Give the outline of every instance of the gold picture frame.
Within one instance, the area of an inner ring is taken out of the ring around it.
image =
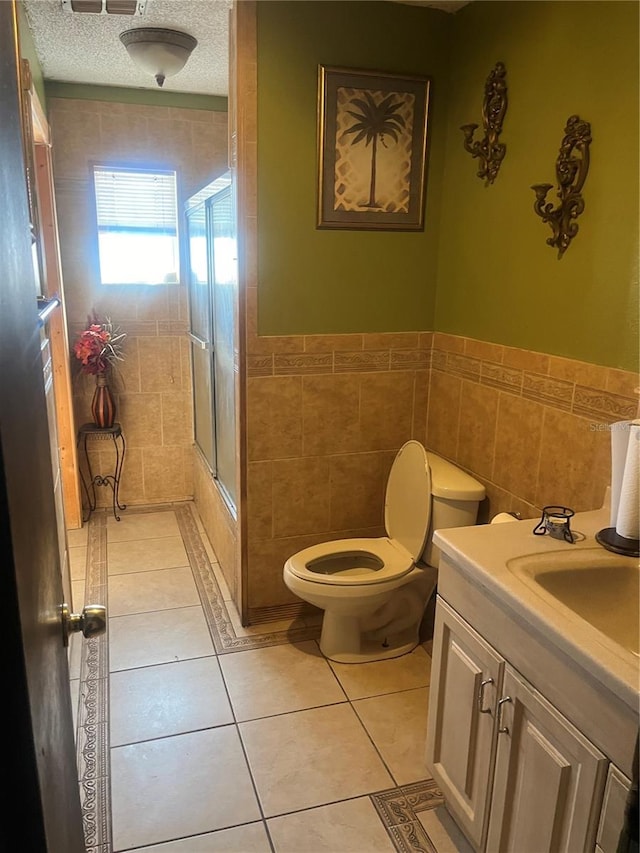
[[[424,213],[427,146],[427,127],[430,81],[428,77],[333,67],[320,65],[318,84],[318,135],[319,167],[317,227],[321,229],[342,229],[416,231],[424,230]]]

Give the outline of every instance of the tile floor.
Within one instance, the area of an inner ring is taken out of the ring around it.
[[[106,637],[74,643],[71,650],[72,691],[78,729],[78,765],[88,852],[107,853],[136,850],[148,853],[371,853],[401,851],[448,853],[470,850],[446,812],[423,760],[431,657],[422,646],[399,659],[353,666],[329,662],[319,653],[319,620],[284,622],[243,628],[193,504],[178,504],[155,508],[127,510],[119,523],[107,513],[95,513],[84,529],[68,532],[75,608],[88,599],[107,601],[110,625]]]

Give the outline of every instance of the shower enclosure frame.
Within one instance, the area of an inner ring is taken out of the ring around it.
[[[234,196],[230,171],[226,172],[192,196],[185,204],[186,249],[189,314],[189,338],[191,345],[192,395],[195,446],[204,461],[233,518],[237,520],[236,470],[237,466],[235,345],[237,328],[237,242],[235,236]]]

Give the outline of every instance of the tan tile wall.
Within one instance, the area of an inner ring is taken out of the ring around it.
[[[239,593],[235,568],[238,558],[238,533],[236,520],[231,514],[218,489],[200,452],[196,449],[194,453],[194,498],[198,513],[210,542],[214,545],[215,553],[234,601],[237,599]]]
[[[608,424],[637,416],[640,379],[637,374],[550,355],[482,342],[467,338],[437,333],[433,337],[432,365],[426,446],[471,472],[486,486],[488,497],[481,509],[481,521],[486,521],[499,511],[517,511],[525,518],[538,516],[543,505],[562,504],[579,511],[601,507],[610,476],[610,432]]]
[[[53,141],[55,188],[70,340],[72,344],[90,312],[109,317],[126,332],[126,359],[113,379],[117,408],[117,420],[122,423],[127,444],[126,461],[122,476],[121,499],[130,504],[158,503],[193,497],[193,441],[190,358],[187,338],[187,306],[185,285],[104,287],[97,282],[89,168],[92,161],[125,162],[174,168],[178,172],[180,203],[227,168],[227,113],[176,108],[52,98],[48,102]],[[76,423],[90,422],[90,406],[94,383],[91,377],[78,376],[75,385]],[[97,471],[111,471],[112,451],[107,442],[91,442],[91,458]],[[102,505],[110,501],[106,490],[98,490]]]
[[[282,567],[286,558],[297,550],[320,541],[353,536],[378,536],[384,534],[383,508],[384,492],[390,466],[399,447],[411,437],[425,441],[432,334],[417,333],[274,337],[268,338],[248,334],[247,424],[248,494],[247,516],[249,613],[253,616],[263,608],[297,601],[282,583]],[[254,328],[255,305],[248,304],[248,329]]]
[[[248,447],[248,564],[249,614],[258,617],[262,609],[296,602],[282,582],[282,566],[289,555],[309,545],[335,538],[384,535],[383,504],[387,475],[397,449],[411,437],[470,472],[486,486],[488,496],[481,508],[480,521],[486,521],[499,511],[517,511],[525,518],[536,517],[544,504],[564,504],[581,511],[601,506],[610,477],[610,435],[607,424],[638,415],[638,375],[573,360],[437,333],[404,333],[359,335],[295,336],[287,338],[249,338],[247,411]]]

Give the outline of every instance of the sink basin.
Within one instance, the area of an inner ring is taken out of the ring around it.
[[[507,567],[531,588],[552,603],[560,603],[618,645],[638,656],[640,643],[640,562],[635,558],[625,557],[599,549],[577,549],[570,552],[566,550],[513,558],[507,562]]]

